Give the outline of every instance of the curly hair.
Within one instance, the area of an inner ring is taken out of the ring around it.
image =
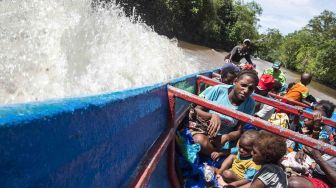
[[[335,105],[331,102],[327,100],[323,100],[319,101],[315,108],[318,109],[319,109],[325,112],[326,113],[326,117],[331,118],[334,110],[335,110]]]
[[[257,73],[255,70],[244,70],[240,71],[237,77],[238,80],[240,80],[246,76],[248,76],[252,78],[253,78],[253,79],[257,85],[259,81],[259,79]]]
[[[279,81],[275,80],[274,82],[273,89],[276,93],[279,93],[281,91],[282,85]]]
[[[252,143],[258,138],[259,134],[259,132],[255,130],[248,130],[246,131],[241,135],[240,139],[248,139],[252,141]]]
[[[254,147],[258,148],[258,149],[264,158],[263,157],[262,163],[264,164],[271,163],[275,164],[285,155],[287,150],[286,145],[285,139],[283,138],[268,132],[264,131],[260,131],[259,136],[255,141],[254,143]]]
[[[227,76],[229,73],[236,76],[239,74],[240,70],[236,65],[229,63],[226,64],[222,67],[220,72],[221,74],[221,78],[223,78],[227,77]]]

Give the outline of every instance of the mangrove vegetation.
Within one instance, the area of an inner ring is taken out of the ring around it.
[[[334,12],[325,10],[318,16],[311,18],[305,27],[287,35],[282,35],[278,29],[271,28],[265,33],[258,33],[258,16],[262,14],[262,9],[260,5],[255,2],[248,2],[237,0],[117,0],[118,4],[124,8],[126,15],[138,16],[158,33],[166,36],[170,38],[176,37],[177,39],[214,48],[229,50],[234,46],[240,43],[245,38],[249,38],[254,41],[254,56],[269,61],[280,61],[289,69],[300,72],[306,71],[313,74],[315,79],[331,86],[336,87],[336,77],[334,74],[336,71],[336,16]]]

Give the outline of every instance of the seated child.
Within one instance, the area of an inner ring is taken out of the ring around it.
[[[260,131],[259,136],[255,141],[253,145],[252,155],[254,163],[258,165],[262,165],[262,167],[254,177],[249,187],[271,187],[284,188],[288,186],[288,183],[286,175],[284,171],[279,164],[280,160],[286,153],[286,146],[285,139],[268,132],[264,131]]]
[[[220,175],[221,175],[225,183],[235,186],[240,186],[246,184],[251,181],[253,177],[260,168],[260,166],[255,164],[252,160],[252,154],[251,154],[254,142],[260,133],[254,130],[253,130],[249,130],[244,132],[240,138],[238,142],[238,154],[232,154],[225,159],[221,166],[222,167],[215,172]]]
[[[255,116],[256,116],[262,119],[267,121],[274,113],[276,109],[275,108],[275,107],[267,105],[268,104],[262,104],[260,110],[258,111],[256,110]],[[267,93],[267,97],[268,97],[273,99],[273,97],[269,96],[268,93],[272,93],[278,95],[280,91],[281,87],[281,83],[277,81],[274,81],[274,84],[270,91]],[[255,93],[257,93],[256,91]]]
[[[240,71],[239,67],[232,63],[226,63],[221,69],[220,75],[221,73],[221,79],[219,81],[223,82],[221,83],[232,85],[234,80],[237,76]]]
[[[325,117],[330,118],[332,118],[336,105],[327,100],[320,100],[315,107],[315,110],[320,110],[325,112]],[[320,137],[321,137],[323,133],[327,135],[331,140],[329,141],[333,141],[332,137],[335,133],[335,128],[329,127],[331,126],[322,125],[322,129],[320,133]]]
[[[300,82],[297,83],[291,87],[285,95],[284,97],[287,99],[301,102],[305,103],[309,105],[310,105],[310,103],[306,101],[306,98],[309,94],[309,90],[307,86],[311,81],[312,79],[312,75],[307,73],[303,73],[301,76],[301,78]]]
[[[317,139],[322,138],[320,137],[324,135],[323,134],[321,134],[321,132],[325,126],[321,123],[322,116],[326,116],[326,114],[324,111],[317,109],[312,112],[313,116],[313,119],[304,118],[302,126],[300,122],[296,123],[294,123],[291,125],[293,129],[301,133],[309,136],[310,137]],[[293,141],[288,140],[288,151],[298,151],[302,149],[303,145],[299,143],[297,143]]]

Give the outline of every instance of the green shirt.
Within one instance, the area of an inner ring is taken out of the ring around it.
[[[264,70],[264,71],[263,75],[264,74],[272,75],[274,79],[280,82],[282,86],[286,83],[286,78],[283,72],[280,69],[278,72],[274,72],[274,69],[272,68],[271,68]]]

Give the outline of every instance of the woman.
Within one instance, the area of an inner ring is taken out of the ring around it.
[[[191,130],[195,142],[200,144],[201,148],[201,153],[210,156],[214,160],[224,155],[220,150],[228,141],[237,140],[240,136],[242,132],[242,123],[231,117],[217,113],[211,110],[208,110],[201,106],[197,106],[195,109],[197,116],[205,120],[209,120],[207,131],[197,131]],[[252,115],[254,113],[255,101],[250,97],[257,85],[259,80],[255,71],[251,70],[245,70],[240,72],[234,82],[234,85],[219,85],[208,88],[200,94],[200,96],[217,104]]]

